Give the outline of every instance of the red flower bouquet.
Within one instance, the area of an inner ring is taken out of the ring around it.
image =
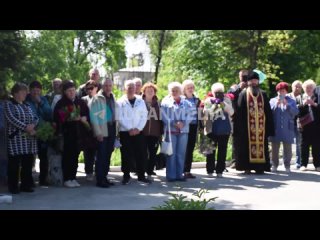
[[[80,106],[72,105],[68,105],[58,111],[60,120],[61,124],[62,123],[70,121],[80,121],[84,124],[87,129],[90,129],[90,125],[85,118],[86,117],[81,117],[80,112]]]

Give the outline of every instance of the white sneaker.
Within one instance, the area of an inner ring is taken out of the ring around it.
[[[305,166],[301,166],[300,169],[300,171],[307,171],[307,168]]]
[[[94,178],[93,174],[87,174],[86,176],[86,180],[89,181],[93,181],[94,179]]]
[[[223,177],[222,173],[218,173],[217,176],[217,178],[223,178]]]
[[[80,187],[81,186],[76,180],[72,180],[72,182],[75,188],[76,187]]]
[[[271,168],[271,172],[277,172],[277,167],[273,166]]]
[[[292,172],[291,171],[289,167],[287,167],[286,169],[285,167],[285,172],[288,173]]]
[[[74,188],[75,187],[74,183],[70,180],[64,182],[64,186],[70,188]]]
[[[213,173],[209,173],[208,176],[208,178],[213,178]]]

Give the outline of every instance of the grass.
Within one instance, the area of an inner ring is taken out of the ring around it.
[[[120,149],[115,149],[113,153],[112,154],[110,166],[121,166],[121,156]],[[198,143],[193,153],[193,161],[196,162],[206,162],[206,157],[202,154],[199,152],[199,148]],[[227,161],[231,161],[232,151],[232,146],[230,140],[228,146],[227,151],[227,155],[226,159]],[[79,161],[80,163],[84,163],[84,159],[83,152],[81,152],[79,156]],[[158,152],[159,154],[160,149],[159,147]]]
[[[193,161],[196,162],[204,162],[206,161],[206,157],[202,154],[199,151],[199,145],[197,144],[193,153]],[[232,159],[232,146],[231,141],[229,141],[227,149],[227,152],[226,161],[231,161]],[[216,153],[217,155],[217,150]]]
[[[112,154],[110,165],[111,166],[121,166],[121,158],[120,149],[115,149],[113,153]],[[78,158],[80,163],[84,163],[84,159],[83,152],[81,152],[79,156],[79,158]]]

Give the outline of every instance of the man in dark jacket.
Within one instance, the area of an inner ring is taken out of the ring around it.
[[[38,81],[34,81],[30,83],[29,88],[30,92],[27,97],[26,101],[30,106],[34,113],[39,119],[40,123],[44,121],[52,121],[52,111],[50,106],[46,97],[42,96],[42,84]],[[47,158],[48,143],[38,140],[38,156],[40,160],[40,165],[39,186],[48,186],[48,156]]]
[[[248,70],[242,69],[244,70],[240,70],[239,75],[240,84],[234,84],[228,91],[228,93],[232,94],[233,96],[232,104],[235,111],[233,117],[234,120],[236,113],[236,106],[238,99],[239,96],[242,90],[246,88],[247,86]],[[231,163],[230,168],[235,169],[236,158],[237,152],[236,154],[237,147],[237,143],[235,142],[235,138],[232,138],[232,159]]]

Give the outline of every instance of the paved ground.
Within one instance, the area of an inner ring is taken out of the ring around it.
[[[201,187],[210,190],[206,197],[219,197],[213,205],[217,209],[223,209],[227,210],[238,209],[320,209],[320,204],[319,200],[320,196],[320,172],[315,172],[313,166],[309,164],[309,171],[303,172],[295,170],[289,175],[284,172],[280,165],[278,173],[268,173],[264,175],[244,175],[240,172],[234,170],[230,170],[224,174],[224,178],[208,178],[204,168],[193,169],[192,171],[198,178],[184,182],[180,182],[178,187],[176,183],[167,183],[164,177],[166,173],[162,170],[157,172],[158,176],[153,178],[154,182],[150,186],[138,183],[134,177],[133,181],[128,185],[124,186],[120,184],[122,176],[121,172],[112,172],[110,175],[117,185],[108,189],[103,189],[95,187],[93,182],[86,181],[81,167],[78,173],[79,181],[82,185],[80,188],[70,189],[59,187],[53,187],[45,188],[37,187],[35,193],[22,193],[18,195],[13,195],[13,204],[0,204],[0,210],[8,209],[53,210],[61,209],[84,210],[108,209],[113,210],[137,210],[150,209],[163,203],[163,201],[169,198],[168,192],[177,192],[180,186],[184,188],[179,192],[191,197],[193,192],[201,188]],[[5,192],[3,186],[0,192]]]

